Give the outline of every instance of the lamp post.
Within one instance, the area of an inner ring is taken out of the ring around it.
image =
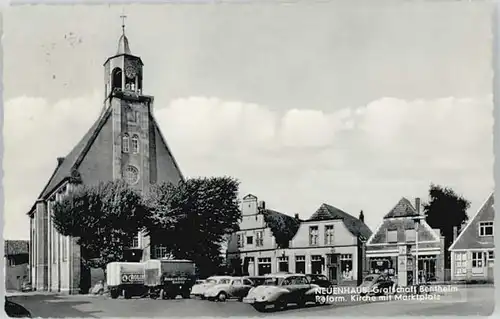
[[[423,219],[427,216],[425,215],[419,215],[413,218],[415,224],[416,235],[415,240],[415,265],[416,275],[415,282],[418,286],[419,282],[419,265],[418,260],[419,262],[418,238],[419,240],[418,233],[420,224],[422,219]]]

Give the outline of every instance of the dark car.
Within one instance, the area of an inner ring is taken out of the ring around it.
[[[31,318],[31,313],[25,308],[19,304],[16,303],[8,300],[6,296],[5,298],[5,302],[4,309],[6,313],[9,317],[16,318]]]
[[[332,282],[324,275],[320,274],[308,274],[306,276],[309,281],[310,282],[324,288],[327,288],[332,286]]]
[[[368,295],[382,295],[390,293],[393,288],[395,283],[387,276],[379,274],[373,274],[365,277],[363,283],[359,287],[361,291],[360,296]]]

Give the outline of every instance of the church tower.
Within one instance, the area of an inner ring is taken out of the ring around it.
[[[75,293],[87,290],[83,284],[88,278],[81,265],[81,252],[77,239],[59,234],[54,225],[52,215],[54,204],[61,201],[80,184],[89,185],[96,185],[101,182],[123,179],[138,191],[147,192],[150,185],[163,182],[176,184],[183,180],[182,173],[163,136],[153,114],[153,97],[143,94],[143,64],[140,57],[132,54],[129,42],[125,34],[125,26],[122,24],[122,34],[119,40],[116,54],[108,58],[104,64],[105,75],[104,84],[105,97],[102,112],[87,132],[65,157],[58,157],[54,171],[27,214],[30,218],[30,279],[38,291],[53,291]],[[139,232],[128,248],[129,255],[127,259],[139,259],[161,258],[165,250],[147,236]]]
[[[153,104],[153,97],[142,94],[143,84],[143,63],[141,58],[132,54],[127,36],[125,34],[125,25],[122,24],[122,33],[118,42],[118,49],[115,55],[108,58],[104,64],[105,74],[105,101],[103,113],[111,112],[113,136],[113,179],[124,179],[131,185],[141,191],[146,191],[150,183],[156,181],[151,179],[149,166],[150,158],[150,145],[151,135],[155,135],[150,129],[150,116]]]

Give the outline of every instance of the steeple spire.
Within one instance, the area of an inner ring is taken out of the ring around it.
[[[119,40],[117,55],[122,54],[131,54],[131,51],[129,45],[128,40],[125,34],[125,19],[128,17],[124,14],[123,13],[120,17],[122,20],[122,34]]]

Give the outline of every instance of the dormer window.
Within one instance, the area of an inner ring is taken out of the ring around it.
[[[129,140],[129,136],[126,132],[123,136],[122,141],[122,149],[124,153],[129,153],[129,147],[130,149]]]
[[[483,237],[486,236],[493,236],[494,230],[493,221],[487,221],[485,222],[480,222],[479,225],[479,235]]]
[[[139,153],[139,139],[138,135],[134,135],[132,138],[132,153],[135,154]]]

